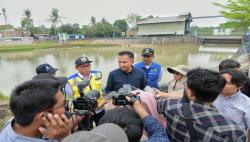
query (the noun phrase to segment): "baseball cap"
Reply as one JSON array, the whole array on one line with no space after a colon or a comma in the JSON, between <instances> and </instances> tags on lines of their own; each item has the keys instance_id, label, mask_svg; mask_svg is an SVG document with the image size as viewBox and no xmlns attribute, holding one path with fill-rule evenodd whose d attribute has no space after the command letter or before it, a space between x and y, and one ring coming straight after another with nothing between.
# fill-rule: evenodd
<instances>
[{"instance_id":1,"label":"baseball cap","mask_svg":"<svg viewBox=\"0 0 250 142\"><path fill-rule=\"evenodd\" d=\"M36 72L37 74L44 73L55 74L58 69L51 66L50 64L45 63L43 64L42 64L36 67Z\"/></svg>"},{"instance_id":2,"label":"baseball cap","mask_svg":"<svg viewBox=\"0 0 250 142\"><path fill-rule=\"evenodd\" d=\"M107 123L100 125L90 131L81 131L73 134L66 137L62 142L100 142L128 142L128 139L126 134L122 128L115 124L111 123Z\"/></svg>"},{"instance_id":3,"label":"baseball cap","mask_svg":"<svg viewBox=\"0 0 250 142\"><path fill-rule=\"evenodd\" d=\"M151 48L146 48L142 50L142 55L141 53L142 56L149 55L154 55L154 50Z\"/></svg>"},{"instance_id":4,"label":"baseball cap","mask_svg":"<svg viewBox=\"0 0 250 142\"><path fill-rule=\"evenodd\" d=\"M56 77L51 74L47 73L42 73L40 74L39 74L33 77L32 80L36 80L39 79L40 80L45 79L49 79L54 80L59 82L60 86L64 86L67 82L68 81L67 77Z\"/></svg>"},{"instance_id":5,"label":"baseball cap","mask_svg":"<svg viewBox=\"0 0 250 142\"><path fill-rule=\"evenodd\" d=\"M86 57L80 57L75 60L75 65L78 66L82 64L85 64L93 62L91 61Z\"/></svg>"}]
</instances>

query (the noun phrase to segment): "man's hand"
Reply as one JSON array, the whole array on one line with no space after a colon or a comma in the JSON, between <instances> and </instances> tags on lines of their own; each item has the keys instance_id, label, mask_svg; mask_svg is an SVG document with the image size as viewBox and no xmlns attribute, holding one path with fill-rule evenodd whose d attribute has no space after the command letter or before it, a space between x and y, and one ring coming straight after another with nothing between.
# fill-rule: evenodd
<instances>
[{"instance_id":1,"label":"man's hand","mask_svg":"<svg viewBox=\"0 0 250 142\"><path fill-rule=\"evenodd\" d=\"M71 122L70 126L72 126L71 129L71 130L75 130L74 129L85 117L86 116L81 116L75 115L70 118L71 119L70 124Z\"/></svg>"},{"instance_id":2,"label":"man's hand","mask_svg":"<svg viewBox=\"0 0 250 142\"><path fill-rule=\"evenodd\" d=\"M99 105L98 104L98 108L101 108L112 100L112 99L103 98Z\"/></svg>"},{"instance_id":3,"label":"man's hand","mask_svg":"<svg viewBox=\"0 0 250 142\"><path fill-rule=\"evenodd\" d=\"M42 120L44 124L45 128L44 127L40 127L39 129L41 133L45 138L61 140L62 139L71 133L71 129L73 126L70 120L63 114L60 117L58 114L54 114L48 113L46 117L45 115L42 119Z\"/></svg>"},{"instance_id":4,"label":"man's hand","mask_svg":"<svg viewBox=\"0 0 250 142\"><path fill-rule=\"evenodd\" d=\"M133 108L138 115L142 118L143 118L149 115L144 109L143 106L142 106L140 101L138 100L134 100L133 104ZM130 102L131 102L131 98L127 96L126 95L126 99Z\"/></svg>"}]
</instances>

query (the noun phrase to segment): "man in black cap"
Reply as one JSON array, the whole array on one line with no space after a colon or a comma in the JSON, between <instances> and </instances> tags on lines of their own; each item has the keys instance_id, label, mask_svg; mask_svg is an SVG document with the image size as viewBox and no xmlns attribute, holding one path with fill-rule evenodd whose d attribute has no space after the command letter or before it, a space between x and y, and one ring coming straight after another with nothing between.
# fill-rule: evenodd
<instances>
[{"instance_id":1,"label":"man in black cap","mask_svg":"<svg viewBox=\"0 0 250 142\"><path fill-rule=\"evenodd\" d=\"M56 72L58 69L51 66L50 64L45 63L43 64L42 64L36 67L36 73L39 74L44 73L48 73L54 75L56 74Z\"/></svg>"},{"instance_id":2,"label":"man in black cap","mask_svg":"<svg viewBox=\"0 0 250 142\"><path fill-rule=\"evenodd\" d=\"M144 75L147 81L147 85L148 85L155 88L159 88L158 83L161 80L162 76L162 72L161 65L154 62L153 63L154 54L154 50L151 48L146 48L142 50L142 55L141 53L142 59L144 61L135 64L134 67L140 69L144 71Z\"/></svg>"},{"instance_id":3,"label":"man in black cap","mask_svg":"<svg viewBox=\"0 0 250 142\"><path fill-rule=\"evenodd\" d=\"M68 82L65 87L65 90L68 97L72 99L75 99L80 97L80 92L83 92L83 94L86 94L92 90L96 90L102 94L101 92L102 88L101 79L102 75L100 71L89 70L91 69L91 62L93 62L86 57L80 57L75 60L75 68L78 72L72 75L68 78ZM96 125L97 125L100 118L104 115L105 111L104 112L104 107L101 107L102 98L101 94L100 97L97 99L99 108L95 111L92 122L95 121ZM84 88L79 88L78 85L80 82L88 80L89 82L89 84ZM81 89L83 90L78 90Z\"/></svg>"}]
</instances>

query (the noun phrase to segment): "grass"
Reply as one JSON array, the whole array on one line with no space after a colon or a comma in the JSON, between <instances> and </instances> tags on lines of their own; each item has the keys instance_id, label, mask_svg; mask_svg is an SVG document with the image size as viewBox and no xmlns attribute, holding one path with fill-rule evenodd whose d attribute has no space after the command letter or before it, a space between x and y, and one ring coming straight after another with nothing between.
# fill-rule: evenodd
<instances>
[{"instance_id":1,"label":"grass","mask_svg":"<svg viewBox=\"0 0 250 142\"><path fill-rule=\"evenodd\" d=\"M1 92L0 93L0 106L1 104L0 111L0 132L6 122L12 117L12 113L10 111L8 107L3 107L6 106L7 103L8 105L9 98L8 96ZM4 106L2 106L3 104Z\"/></svg>"},{"instance_id":2,"label":"grass","mask_svg":"<svg viewBox=\"0 0 250 142\"><path fill-rule=\"evenodd\" d=\"M9 97L3 93L1 91L0 94L0 101L8 101L9 99Z\"/></svg>"},{"instance_id":3,"label":"grass","mask_svg":"<svg viewBox=\"0 0 250 142\"><path fill-rule=\"evenodd\" d=\"M61 48L76 47L83 47L87 46L90 47L95 47L112 46L118 46L114 44L92 44L92 41L88 40L82 40L80 41L69 41L64 44L60 44L57 42L35 42L31 44L25 45L0 45L0 52L4 52L19 51L25 51L39 49L57 48Z\"/></svg>"},{"instance_id":4,"label":"grass","mask_svg":"<svg viewBox=\"0 0 250 142\"><path fill-rule=\"evenodd\" d=\"M0 52L4 52L17 51L24 51L38 49L43 49L52 48L57 46L59 45L55 42L44 42L40 43L34 43L27 45L0 45Z\"/></svg>"}]
</instances>

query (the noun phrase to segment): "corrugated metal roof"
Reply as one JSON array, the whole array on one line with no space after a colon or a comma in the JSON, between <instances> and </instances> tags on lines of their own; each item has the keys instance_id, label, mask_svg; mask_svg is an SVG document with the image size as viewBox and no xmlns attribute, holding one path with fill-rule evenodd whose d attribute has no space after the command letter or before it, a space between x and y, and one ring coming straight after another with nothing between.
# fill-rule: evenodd
<instances>
[{"instance_id":1,"label":"corrugated metal roof","mask_svg":"<svg viewBox=\"0 0 250 142\"><path fill-rule=\"evenodd\" d=\"M159 23L164 23L177 22L184 21L190 17L187 16L175 16L171 17L168 17L154 18L144 20L140 21L137 23L138 25L143 24Z\"/></svg>"}]
</instances>

